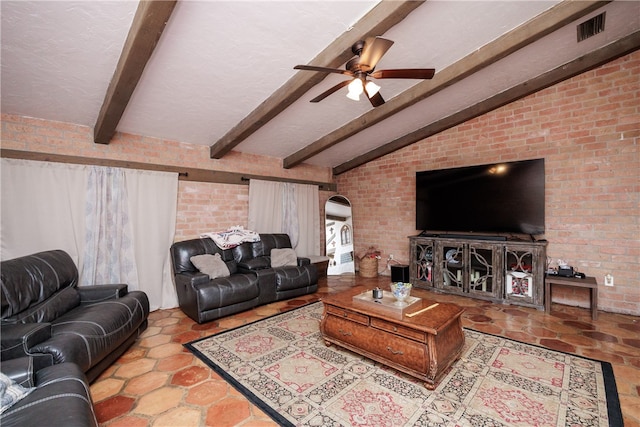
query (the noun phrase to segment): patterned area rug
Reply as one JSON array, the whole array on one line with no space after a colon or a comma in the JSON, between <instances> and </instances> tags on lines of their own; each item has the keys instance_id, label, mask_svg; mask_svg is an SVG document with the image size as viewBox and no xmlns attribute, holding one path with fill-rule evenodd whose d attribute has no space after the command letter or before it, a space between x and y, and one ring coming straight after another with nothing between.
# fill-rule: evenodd
<instances>
[{"instance_id":1,"label":"patterned area rug","mask_svg":"<svg viewBox=\"0 0 640 427\"><path fill-rule=\"evenodd\" d=\"M465 345L462 355L434 391L429 391L417 380L336 346L326 347L319 331L323 303L319 302L184 345L282 426L452 426L622 426L622 417L611 364L583 358L465 329Z\"/></svg>"}]
</instances>

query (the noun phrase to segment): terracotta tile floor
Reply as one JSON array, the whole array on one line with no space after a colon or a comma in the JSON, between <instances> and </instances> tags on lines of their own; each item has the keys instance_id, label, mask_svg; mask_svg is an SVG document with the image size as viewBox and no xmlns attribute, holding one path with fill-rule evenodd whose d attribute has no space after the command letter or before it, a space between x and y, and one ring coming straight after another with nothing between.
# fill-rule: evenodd
<instances>
[{"instance_id":1,"label":"terracotta tile floor","mask_svg":"<svg viewBox=\"0 0 640 427\"><path fill-rule=\"evenodd\" d=\"M390 279L384 276L374 279L334 276L321 280L318 293L294 299L271 304L201 325L196 324L178 309L154 311L149 318L149 327L135 344L90 386L98 420L102 426L114 427L187 426L236 426L255 427L276 425L272 420L196 358L183 348L184 343L279 313L316 300L326 294L340 291L357 283L373 287L387 287ZM640 427L640 317L599 312L598 321L591 321L590 310L554 304L550 315L534 309L492 303L470 298L440 294L414 289L414 295L423 295L433 300L453 302L466 308L463 318L463 326L485 332L609 362L613 365L626 427Z\"/></svg>"}]
</instances>

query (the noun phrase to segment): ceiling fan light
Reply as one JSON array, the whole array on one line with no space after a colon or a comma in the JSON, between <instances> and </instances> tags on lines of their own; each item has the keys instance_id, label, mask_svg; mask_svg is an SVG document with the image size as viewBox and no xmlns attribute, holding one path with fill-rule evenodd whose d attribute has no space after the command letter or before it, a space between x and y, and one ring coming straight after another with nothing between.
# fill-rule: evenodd
<instances>
[{"instance_id":1,"label":"ceiling fan light","mask_svg":"<svg viewBox=\"0 0 640 427\"><path fill-rule=\"evenodd\" d=\"M366 90L369 97L373 96L379 92L380 88L381 87L371 81L370 81L366 83Z\"/></svg>"},{"instance_id":2,"label":"ceiling fan light","mask_svg":"<svg viewBox=\"0 0 640 427\"><path fill-rule=\"evenodd\" d=\"M357 93L350 90L349 90L346 96L346 97L355 101L359 101L360 99L360 95Z\"/></svg>"},{"instance_id":3,"label":"ceiling fan light","mask_svg":"<svg viewBox=\"0 0 640 427\"><path fill-rule=\"evenodd\" d=\"M349 92L354 94L358 96L363 93L363 82L359 78L355 78L349 83L348 88Z\"/></svg>"}]
</instances>

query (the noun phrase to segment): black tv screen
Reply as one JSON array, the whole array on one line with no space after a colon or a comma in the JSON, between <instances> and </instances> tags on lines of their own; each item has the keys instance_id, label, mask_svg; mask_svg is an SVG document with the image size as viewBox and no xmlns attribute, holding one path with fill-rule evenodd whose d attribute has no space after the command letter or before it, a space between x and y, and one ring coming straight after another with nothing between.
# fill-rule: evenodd
<instances>
[{"instance_id":1,"label":"black tv screen","mask_svg":"<svg viewBox=\"0 0 640 427\"><path fill-rule=\"evenodd\" d=\"M544 159L530 160L416 172L416 229L430 232L499 233L516 233L534 235L544 234L545 228L545 178Z\"/></svg>"}]
</instances>

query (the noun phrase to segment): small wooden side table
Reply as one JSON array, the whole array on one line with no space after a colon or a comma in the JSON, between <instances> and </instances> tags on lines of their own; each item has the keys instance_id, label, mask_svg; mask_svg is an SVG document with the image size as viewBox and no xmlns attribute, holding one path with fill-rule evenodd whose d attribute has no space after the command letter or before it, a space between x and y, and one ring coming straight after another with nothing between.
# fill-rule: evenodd
<instances>
[{"instance_id":1,"label":"small wooden side table","mask_svg":"<svg viewBox=\"0 0 640 427\"><path fill-rule=\"evenodd\" d=\"M598 315L597 298L598 285L595 277L589 277L581 278L547 275L545 278L545 291L544 298L545 312L549 313L551 309L551 285L554 284L575 287L589 288L590 292L590 299L592 320L596 320Z\"/></svg>"}]
</instances>

